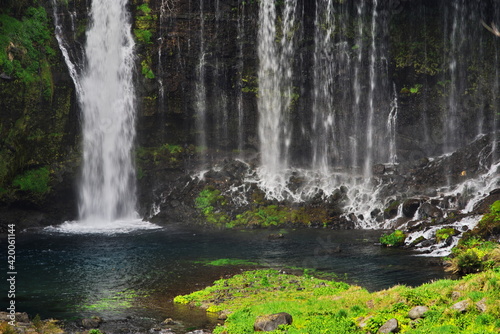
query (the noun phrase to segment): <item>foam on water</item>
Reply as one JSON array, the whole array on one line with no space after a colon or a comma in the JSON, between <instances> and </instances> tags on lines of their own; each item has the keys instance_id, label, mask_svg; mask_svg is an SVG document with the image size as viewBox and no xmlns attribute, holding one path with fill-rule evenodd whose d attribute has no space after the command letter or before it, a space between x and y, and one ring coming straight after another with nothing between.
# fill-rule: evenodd
<instances>
[{"instance_id":1,"label":"foam on water","mask_svg":"<svg viewBox=\"0 0 500 334\"><path fill-rule=\"evenodd\" d=\"M44 229L46 231L51 232L71 234L105 234L110 235L127 233L139 230L149 230L160 229L161 227L152 223L143 220L139 218L122 220L108 221L96 218L98 219L89 219L82 221L68 221L58 226L50 226Z\"/></svg>"},{"instance_id":2,"label":"foam on water","mask_svg":"<svg viewBox=\"0 0 500 334\"><path fill-rule=\"evenodd\" d=\"M444 240L434 246L434 244L428 247L423 247L416 249L421 252L420 256L441 257L448 256L453 248L457 245L460 238L453 235L451 242ZM431 226L421 231L410 234L405 240L405 244L408 245L420 237L424 237L427 240L434 238L438 230L443 228L443 225L438 225L434 226ZM464 218L451 224L447 224L446 228L464 229L469 230L475 227L481 218L480 214Z\"/></svg>"}]
</instances>

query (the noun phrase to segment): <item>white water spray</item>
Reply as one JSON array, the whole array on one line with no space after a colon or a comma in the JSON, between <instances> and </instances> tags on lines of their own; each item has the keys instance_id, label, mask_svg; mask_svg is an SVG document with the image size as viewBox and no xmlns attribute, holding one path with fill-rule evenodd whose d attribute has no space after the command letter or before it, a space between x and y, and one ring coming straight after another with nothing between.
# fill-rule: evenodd
<instances>
[{"instance_id":1,"label":"white water spray","mask_svg":"<svg viewBox=\"0 0 500 334\"><path fill-rule=\"evenodd\" d=\"M398 97L395 84L393 84L393 99L391 103L391 109L388 117L387 124L387 128L389 136L389 163L393 165L397 163L396 137L396 131L398 111Z\"/></svg>"},{"instance_id":2,"label":"white water spray","mask_svg":"<svg viewBox=\"0 0 500 334\"><path fill-rule=\"evenodd\" d=\"M258 75L259 81L259 96L258 100L259 120L259 136L261 145L261 158L262 166L260 170L261 178L261 187L266 190L266 194L277 193L285 186L286 179L283 175L288 166L288 149L291 142L289 125L286 114L290 107L292 96L292 64L294 49L293 27L295 22L296 1L285 1L282 15L281 36L279 43L276 42L277 36L277 16L275 2L271 0L262 0L260 4L259 18L260 18L258 45L259 67Z\"/></svg>"},{"instance_id":3,"label":"white water spray","mask_svg":"<svg viewBox=\"0 0 500 334\"><path fill-rule=\"evenodd\" d=\"M374 138L374 120L375 108L374 104L376 84L376 55L377 45L376 47L377 18L378 14L377 9L377 0L374 0L372 13L371 34L372 35L370 51L370 68L369 73L370 87L368 101L367 130L367 136L366 153L364 169L364 177L367 178L371 176L372 172Z\"/></svg>"}]
</instances>

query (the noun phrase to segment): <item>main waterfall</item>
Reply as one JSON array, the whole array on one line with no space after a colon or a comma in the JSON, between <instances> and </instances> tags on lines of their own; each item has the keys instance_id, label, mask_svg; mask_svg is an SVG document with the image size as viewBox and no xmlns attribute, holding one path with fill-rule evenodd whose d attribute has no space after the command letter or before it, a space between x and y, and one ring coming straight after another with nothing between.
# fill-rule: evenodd
<instances>
[{"instance_id":1,"label":"main waterfall","mask_svg":"<svg viewBox=\"0 0 500 334\"><path fill-rule=\"evenodd\" d=\"M131 31L130 17L127 11L127 0L113 1L93 0L90 13L90 23L86 35L86 44L83 57L84 61L81 66L75 66L69 57L65 57L69 68L79 68L82 72L72 75L77 91L82 114L83 162L79 194L79 222L66 223L60 228L72 231L101 231L106 232L118 230L125 231L136 228L153 227L150 223L141 222L136 211L136 201L135 170L132 153L136 133L135 128L136 97L133 80L134 74L134 41ZM60 46L62 40L59 34Z\"/></svg>"},{"instance_id":2,"label":"main waterfall","mask_svg":"<svg viewBox=\"0 0 500 334\"><path fill-rule=\"evenodd\" d=\"M91 14L92 23L87 33L87 43L85 51L86 67L83 73L81 102L83 119L83 164L80 206L79 211L81 220L98 220L111 221L123 218L130 219L135 217L135 174L132 162L131 152L135 135L135 96L133 82L133 73L134 41L132 37L128 14L125 7L127 1L113 1L93 0Z\"/></svg>"}]
</instances>

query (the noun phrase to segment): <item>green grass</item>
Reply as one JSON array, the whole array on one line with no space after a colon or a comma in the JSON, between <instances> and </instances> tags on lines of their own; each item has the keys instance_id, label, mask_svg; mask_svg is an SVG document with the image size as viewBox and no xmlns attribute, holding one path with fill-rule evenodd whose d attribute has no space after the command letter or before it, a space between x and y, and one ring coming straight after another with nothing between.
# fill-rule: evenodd
<instances>
[{"instance_id":1,"label":"green grass","mask_svg":"<svg viewBox=\"0 0 500 334\"><path fill-rule=\"evenodd\" d=\"M212 260L196 261L196 263L201 263L208 266L255 266L259 265L259 263L241 259L232 259L224 258L222 259Z\"/></svg>"},{"instance_id":2,"label":"green grass","mask_svg":"<svg viewBox=\"0 0 500 334\"><path fill-rule=\"evenodd\" d=\"M209 312L223 312L229 315L224 325L216 328L213 333L241 334L254 333L253 324L257 316L285 311L293 316L293 323L282 330L278 330L273 333L376 333L382 324L393 317L399 321L400 333L498 333L500 327L500 272L492 270L465 277L459 280L440 280L414 288L398 286L378 292L370 293L364 289L341 282L317 279L308 275L298 276L283 274L275 270L258 270L245 272L228 279L219 280L206 289L174 298L175 303L182 303L204 308ZM408 311L416 305L424 305L430 308L424 318L414 321L408 318ZM470 305L466 313L459 313L451 309L452 305L461 300L470 300ZM487 306L486 312L482 313L473 305L483 299Z\"/></svg>"}]
</instances>

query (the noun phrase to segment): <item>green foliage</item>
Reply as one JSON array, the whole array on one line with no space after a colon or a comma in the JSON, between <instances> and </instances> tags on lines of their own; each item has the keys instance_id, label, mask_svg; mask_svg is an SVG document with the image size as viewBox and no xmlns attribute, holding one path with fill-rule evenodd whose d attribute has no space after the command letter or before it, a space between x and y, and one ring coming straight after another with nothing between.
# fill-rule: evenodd
<instances>
[{"instance_id":1,"label":"green foliage","mask_svg":"<svg viewBox=\"0 0 500 334\"><path fill-rule=\"evenodd\" d=\"M227 215L220 211L220 208L226 204L226 200L224 196L222 196L220 191L214 188L215 187L208 186L200 192L199 196L195 200L195 207L200 210L205 217L207 222L215 225L226 224L229 220Z\"/></svg>"},{"instance_id":2,"label":"green foliage","mask_svg":"<svg viewBox=\"0 0 500 334\"><path fill-rule=\"evenodd\" d=\"M136 8L140 11L142 11L143 14L141 15L145 16L149 16L151 12L151 8L149 7L148 3L144 3L140 5Z\"/></svg>"},{"instance_id":3,"label":"green foliage","mask_svg":"<svg viewBox=\"0 0 500 334\"><path fill-rule=\"evenodd\" d=\"M32 83L39 80L39 74L41 71L47 89L50 89L49 74L45 68L48 66L46 58L55 54L55 52L49 45L51 37L51 31L46 11L43 7L29 7L26 11L25 15L21 21L4 14L0 14L0 71L25 83ZM47 91L46 96L51 92Z\"/></svg>"},{"instance_id":4,"label":"green foliage","mask_svg":"<svg viewBox=\"0 0 500 334\"><path fill-rule=\"evenodd\" d=\"M404 94L419 94L421 93L421 89L423 85L421 84L416 84L412 87L408 88L409 87L404 87L401 89L401 93Z\"/></svg>"},{"instance_id":5,"label":"green foliage","mask_svg":"<svg viewBox=\"0 0 500 334\"><path fill-rule=\"evenodd\" d=\"M436 239L438 243L447 239L451 236L453 236L457 234L456 232L458 232L453 228L444 228L436 231Z\"/></svg>"},{"instance_id":6,"label":"green foliage","mask_svg":"<svg viewBox=\"0 0 500 334\"><path fill-rule=\"evenodd\" d=\"M153 35L151 31L146 29L134 29L134 33L138 41L145 44L152 44L152 37Z\"/></svg>"},{"instance_id":7,"label":"green foliage","mask_svg":"<svg viewBox=\"0 0 500 334\"><path fill-rule=\"evenodd\" d=\"M461 274L465 274L472 273L488 269L495 269L500 267L500 246L498 242L488 241L491 236L500 234L500 201L496 201L490 207L490 212L484 215L475 228L471 231L467 232L452 251L451 258L447 260L447 270L454 273Z\"/></svg>"},{"instance_id":8,"label":"green foliage","mask_svg":"<svg viewBox=\"0 0 500 334\"><path fill-rule=\"evenodd\" d=\"M148 79L154 79L155 77L155 76L149 65L147 60L143 60L141 63L141 71L144 76Z\"/></svg>"},{"instance_id":9,"label":"green foliage","mask_svg":"<svg viewBox=\"0 0 500 334\"><path fill-rule=\"evenodd\" d=\"M399 230L395 230L394 232L388 235L383 235L380 239L380 243L386 246L395 247L403 245L406 238L406 236L403 231Z\"/></svg>"},{"instance_id":10,"label":"green foliage","mask_svg":"<svg viewBox=\"0 0 500 334\"><path fill-rule=\"evenodd\" d=\"M284 207L273 205L261 206L264 202L259 193L254 193L254 201L257 205L254 209L246 211L240 214L236 215L235 219L229 222L226 226L230 228L239 227L275 227L290 224L296 225L309 226L314 222L326 227L329 220L329 217L327 211L321 208L308 208L304 207L296 208Z\"/></svg>"},{"instance_id":11,"label":"green foliage","mask_svg":"<svg viewBox=\"0 0 500 334\"><path fill-rule=\"evenodd\" d=\"M280 312L286 312L292 315L293 323L283 328L287 333L375 333L388 319L395 318L399 321L399 333L497 333L500 328L500 304L499 285L490 282L500 282L500 273L489 271L474 275L470 275L458 280L440 280L414 288L397 286L390 289L372 293L360 288L343 283L317 279L310 276L297 276L280 273L274 270L246 271L231 278L216 281L212 286L188 295L175 297L174 301L204 308L209 312L223 312L229 316L224 325L216 328L213 333L253 333L253 323L258 316ZM465 313L452 312L451 306L458 301L451 298L453 291L459 291L463 298L475 301L485 300L488 308L482 313L471 310ZM408 318L408 311L415 305L427 305L429 309L424 318L414 321Z\"/></svg>"},{"instance_id":12,"label":"green foliage","mask_svg":"<svg viewBox=\"0 0 500 334\"><path fill-rule=\"evenodd\" d=\"M43 167L35 170L30 170L21 175L14 178L12 185L19 188L23 190L41 194L46 193L50 190L49 184L50 178L50 172L47 167Z\"/></svg>"},{"instance_id":13,"label":"green foliage","mask_svg":"<svg viewBox=\"0 0 500 334\"><path fill-rule=\"evenodd\" d=\"M197 263L202 263L209 266L253 266L258 265L258 263L247 260L239 259L233 259L223 258L223 259L200 261Z\"/></svg>"},{"instance_id":14,"label":"green foliage","mask_svg":"<svg viewBox=\"0 0 500 334\"><path fill-rule=\"evenodd\" d=\"M138 164L137 167L138 175L142 175L143 178L147 172L147 165L154 164L155 168L160 165L162 165L165 167L174 167L178 166L181 160L181 156L184 151L180 145L170 144L167 143L157 147L138 147L136 151L137 160Z\"/></svg>"},{"instance_id":15,"label":"green foliage","mask_svg":"<svg viewBox=\"0 0 500 334\"><path fill-rule=\"evenodd\" d=\"M100 311L107 310L105 311L114 310L125 309L133 307L135 300L140 297L146 297L139 295L135 290L126 291L116 292L111 293L107 296L103 297L92 303L86 304L79 307L85 311Z\"/></svg>"},{"instance_id":16,"label":"green foliage","mask_svg":"<svg viewBox=\"0 0 500 334\"><path fill-rule=\"evenodd\" d=\"M165 144L161 147L167 150L171 154L177 154L182 152L183 150L181 146L179 145L167 144Z\"/></svg>"},{"instance_id":17,"label":"green foliage","mask_svg":"<svg viewBox=\"0 0 500 334\"><path fill-rule=\"evenodd\" d=\"M152 44L152 40L153 32L152 32L155 27L156 16L151 15L152 10L146 2L137 7L137 12L135 17L136 21L135 23L136 27L134 30L134 34L139 42L145 44Z\"/></svg>"},{"instance_id":18,"label":"green foliage","mask_svg":"<svg viewBox=\"0 0 500 334\"><path fill-rule=\"evenodd\" d=\"M242 77L242 89L241 87L242 92L247 93L252 93L256 95L258 94L259 87L258 86L258 78L255 76L250 75L246 75Z\"/></svg>"},{"instance_id":19,"label":"green foliage","mask_svg":"<svg viewBox=\"0 0 500 334\"><path fill-rule=\"evenodd\" d=\"M90 329L88 332L88 334L104 334L98 329Z\"/></svg>"}]
</instances>

